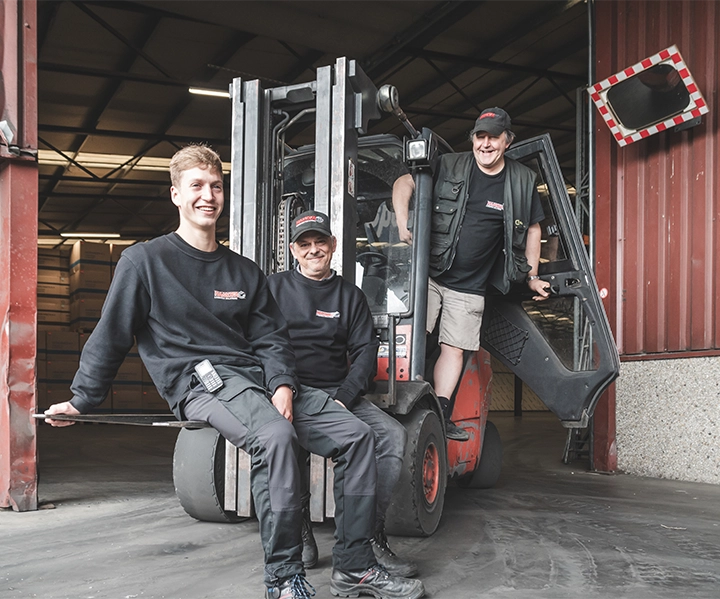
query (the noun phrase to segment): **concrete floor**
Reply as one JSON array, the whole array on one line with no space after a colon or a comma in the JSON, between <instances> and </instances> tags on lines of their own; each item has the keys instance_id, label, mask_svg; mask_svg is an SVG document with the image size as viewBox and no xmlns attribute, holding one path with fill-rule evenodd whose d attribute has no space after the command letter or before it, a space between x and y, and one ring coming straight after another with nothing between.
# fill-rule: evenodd
<instances>
[{"instance_id":1,"label":"concrete floor","mask_svg":"<svg viewBox=\"0 0 720 599\"><path fill-rule=\"evenodd\" d=\"M518 420L505 413L492 414L505 442L504 473L495 489L483 491L448 487L443 521L432 538L392 538L392 546L399 554L417 560L429 596L438 599L479 598L718 598L720 578L720 486L617 475L611 476L588 473L583 462L565 465L560 461L565 433L551 414L529 413ZM171 467L175 431L133 427L80 425L60 430L42 424L39 430L40 466L40 499L46 508L33 513L0 512L0 598L100 598L241 599L262 596L262 560L256 522L224 525L197 522L185 515L174 495ZM322 561L307 577L317 590L317 598L330 598L329 584L332 525L328 522L315 528Z\"/></svg>"}]
</instances>

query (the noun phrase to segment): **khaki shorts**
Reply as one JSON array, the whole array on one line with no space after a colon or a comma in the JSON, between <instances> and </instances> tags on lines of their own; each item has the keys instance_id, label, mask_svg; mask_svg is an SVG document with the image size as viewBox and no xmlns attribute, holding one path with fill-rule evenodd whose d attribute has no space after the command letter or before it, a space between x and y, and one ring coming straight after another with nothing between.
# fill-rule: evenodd
<instances>
[{"instance_id":1,"label":"khaki shorts","mask_svg":"<svg viewBox=\"0 0 720 599\"><path fill-rule=\"evenodd\" d=\"M442 308L442 312L440 320L439 342L460 349L472 351L478 350L480 346L480 332L485 301L483 296L459 292L449 289L438 284L433 279L429 279L428 292L427 332L432 332Z\"/></svg>"}]
</instances>

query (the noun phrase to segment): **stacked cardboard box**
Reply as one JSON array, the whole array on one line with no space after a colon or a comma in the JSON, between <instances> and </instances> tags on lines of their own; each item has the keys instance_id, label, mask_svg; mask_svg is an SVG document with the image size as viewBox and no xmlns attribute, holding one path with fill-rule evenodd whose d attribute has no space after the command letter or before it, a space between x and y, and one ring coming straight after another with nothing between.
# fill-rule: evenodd
<instances>
[{"instance_id":1,"label":"stacked cardboard box","mask_svg":"<svg viewBox=\"0 0 720 599\"><path fill-rule=\"evenodd\" d=\"M47 331L39 331L37 336L38 344L37 364L38 382L38 406L41 411L53 404L68 400L72 397L69 388L79 364L80 347L77 333L69 331L49 330Z\"/></svg>"},{"instance_id":2,"label":"stacked cardboard box","mask_svg":"<svg viewBox=\"0 0 720 599\"><path fill-rule=\"evenodd\" d=\"M41 411L53 404L69 400L72 395L70 387L79 365L79 359L83 348L90 335L71 331L39 331L37 338L37 383L38 409ZM161 398L143 365L135 345L121 365L109 391L109 398L95 412L133 413L144 412L165 412L169 410L167 403Z\"/></svg>"},{"instance_id":3,"label":"stacked cardboard box","mask_svg":"<svg viewBox=\"0 0 720 599\"><path fill-rule=\"evenodd\" d=\"M37 292L38 326L40 330L69 330L70 318L69 284L68 269L69 249L56 249L38 248L38 279Z\"/></svg>"},{"instance_id":4,"label":"stacked cardboard box","mask_svg":"<svg viewBox=\"0 0 720 599\"><path fill-rule=\"evenodd\" d=\"M79 359L84 346L100 317L101 309L109 287L112 271L121 253L128 246L110 246L105 244L79 241L69 250L39 250L38 303L38 349L37 358L38 408L43 411L51 404L69 400L71 396L70 385L79 365ZM167 412L169 408L156 389L142 363L135 345L120 367L109 392L110 401L105 401L98 411L121 413L140 412Z\"/></svg>"},{"instance_id":5,"label":"stacked cardboard box","mask_svg":"<svg viewBox=\"0 0 720 599\"><path fill-rule=\"evenodd\" d=\"M111 276L111 261L110 246L106 244L78 241L73 246L70 256L69 272L70 304L70 326L73 331L92 331L99 320L102 307L109 287Z\"/></svg>"},{"instance_id":6,"label":"stacked cardboard box","mask_svg":"<svg viewBox=\"0 0 720 599\"><path fill-rule=\"evenodd\" d=\"M127 245L111 244L111 272L114 277L115 268L122 252L130 246Z\"/></svg>"}]
</instances>

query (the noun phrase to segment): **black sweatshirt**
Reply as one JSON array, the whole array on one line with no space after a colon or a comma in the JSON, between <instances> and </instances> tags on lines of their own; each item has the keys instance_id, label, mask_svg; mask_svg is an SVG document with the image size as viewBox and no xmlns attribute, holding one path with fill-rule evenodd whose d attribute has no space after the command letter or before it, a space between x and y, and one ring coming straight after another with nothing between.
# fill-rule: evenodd
<instances>
[{"instance_id":1,"label":"black sweatshirt","mask_svg":"<svg viewBox=\"0 0 720 599\"><path fill-rule=\"evenodd\" d=\"M353 407L374 377L376 371L378 342L374 330L372 316L363 292L353 284L334 274L329 278L321 281L309 279L295 269L269 276L268 284L288 324L290 336L297 360L297 373L300 383L325 390L349 409Z\"/></svg>"},{"instance_id":2,"label":"black sweatshirt","mask_svg":"<svg viewBox=\"0 0 720 599\"><path fill-rule=\"evenodd\" d=\"M174 232L162 237L126 249L119 260L99 322L83 349L79 369L70 388L74 394L71 404L83 414L102 402L119 367L136 338L140 355L160 394L166 399L177 416L181 417L179 404L188 393L195 365L207 357L212 363L239 367L257 365L263 367L267 388L273 393L280 384L295 386L294 357L287 332L287 326L268 288L266 277L255 263L222 246L211 252L196 250Z\"/></svg>"}]
</instances>

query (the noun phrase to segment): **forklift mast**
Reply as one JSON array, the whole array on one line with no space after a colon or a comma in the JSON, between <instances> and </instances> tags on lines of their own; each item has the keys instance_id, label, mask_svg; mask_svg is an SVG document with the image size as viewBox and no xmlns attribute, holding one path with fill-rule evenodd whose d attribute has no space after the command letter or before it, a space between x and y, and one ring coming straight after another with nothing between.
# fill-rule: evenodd
<instances>
[{"instance_id":1,"label":"forklift mast","mask_svg":"<svg viewBox=\"0 0 720 599\"><path fill-rule=\"evenodd\" d=\"M383 86L379 91L356 62L343 57L336 60L335 64L318 68L315 81L265 89L259 80L246 81L236 78L231 87L232 113L232 170L230 188L230 248L253 260L268 274L292 268L288 240L291 218L304 210L313 209L329 214L331 229L338 242L331 266L338 274L362 287L362 273L384 264L386 269L395 268L392 255L407 254L404 292L408 296L399 309L386 308L387 281L377 285L382 301L370 302L376 327L384 344L380 359L381 380L376 393L369 398L382 407L405 414L419 395L433 395L430 386L424 382L425 335L397 335L396 324L403 317L407 324L414 314L426 314L427 253L421 243L394 250L378 251L373 227L365 219L358 236L358 209L368 194L358 195L359 166L358 157L359 135L366 134L371 120L380 118L382 111L395 113L414 138L421 137L399 107L397 90L391 86ZM309 162L303 183L312 187L312 192L287 188L285 165L299 154L284 141L290 126L314 126L314 144L299 149ZM400 349L403 373L399 379L414 383L402 390L398 401L396 339L406 340L412 347ZM432 186L431 175L423 171L417 184ZM402 147L398 139L387 136L396 143L397 163L401 163ZM421 222L426 223L429 239L429 212ZM357 245L360 239L367 240L364 250Z\"/></svg>"},{"instance_id":2,"label":"forklift mast","mask_svg":"<svg viewBox=\"0 0 720 599\"><path fill-rule=\"evenodd\" d=\"M329 214L331 228L338 241L338 248L333 258L332 268L350 281L355 281L355 208L357 173L357 150L358 134L366 133L369 121L381 116L377 101L378 90L356 62L343 57L336 60L335 65L318 68L316 80L306 83L264 89L259 80L247 81L237 78L232 82L232 162L230 220L230 248L253 260L267 273L276 270L278 265L285 266L277 248L282 248L291 214L283 214L283 195L282 173L285 150L285 133L291 125L314 120L315 132L314 185L314 209Z\"/></svg>"}]
</instances>

